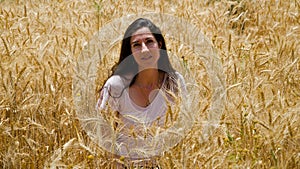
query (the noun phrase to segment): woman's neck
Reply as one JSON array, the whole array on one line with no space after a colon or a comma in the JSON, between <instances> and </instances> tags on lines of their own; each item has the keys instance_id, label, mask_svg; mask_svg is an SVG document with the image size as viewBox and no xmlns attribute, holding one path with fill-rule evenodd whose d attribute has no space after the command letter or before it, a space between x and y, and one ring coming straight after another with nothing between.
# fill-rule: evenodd
<instances>
[{"instance_id":1,"label":"woman's neck","mask_svg":"<svg viewBox=\"0 0 300 169\"><path fill-rule=\"evenodd\" d=\"M146 69L148 70L144 70L140 72L139 73L136 78L135 83L135 84L143 86L155 86L159 84L160 82L160 74L158 69Z\"/></svg>"}]
</instances>

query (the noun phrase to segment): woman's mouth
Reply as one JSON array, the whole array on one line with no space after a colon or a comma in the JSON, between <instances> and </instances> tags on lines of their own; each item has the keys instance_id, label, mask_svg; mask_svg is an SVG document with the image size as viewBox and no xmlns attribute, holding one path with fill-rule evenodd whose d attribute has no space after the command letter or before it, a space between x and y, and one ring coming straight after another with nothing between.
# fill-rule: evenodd
<instances>
[{"instance_id":1,"label":"woman's mouth","mask_svg":"<svg viewBox=\"0 0 300 169\"><path fill-rule=\"evenodd\" d=\"M147 60L153 57L150 55L148 56L142 57L141 60Z\"/></svg>"}]
</instances>

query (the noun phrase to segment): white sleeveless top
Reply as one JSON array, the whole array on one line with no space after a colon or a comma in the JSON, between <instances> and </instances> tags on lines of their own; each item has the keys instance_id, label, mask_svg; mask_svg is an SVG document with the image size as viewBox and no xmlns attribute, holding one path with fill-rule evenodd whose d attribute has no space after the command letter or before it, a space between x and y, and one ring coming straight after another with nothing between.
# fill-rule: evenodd
<instances>
[{"instance_id":1,"label":"white sleeveless top","mask_svg":"<svg viewBox=\"0 0 300 169\"><path fill-rule=\"evenodd\" d=\"M129 93L129 81L122 77L118 75L112 75L106 82L103 88L101 96L97 104L100 109L105 111L109 106L110 110L119 112L119 116L121 123L117 126L121 128L117 138L116 142L120 144L117 154L119 155L130 156L134 158L138 158L140 156L135 153L129 152L129 150L133 150L135 146L137 148L146 145L141 144L136 141L137 138L133 138L132 133L128 134L129 130L136 132L136 137L142 137L139 139L143 139L144 135L139 135L140 131L145 132L152 125L163 126L165 121L165 115L168 108L168 102L171 104L169 100L167 100L163 90L159 90L153 101L146 107L142 107L138 105L130 98ZM185 93L186 89L185 83L183 78L180 73L176 72L178 79L178 84L181 89L181 93Z\"/></svg>"}]
</instances>

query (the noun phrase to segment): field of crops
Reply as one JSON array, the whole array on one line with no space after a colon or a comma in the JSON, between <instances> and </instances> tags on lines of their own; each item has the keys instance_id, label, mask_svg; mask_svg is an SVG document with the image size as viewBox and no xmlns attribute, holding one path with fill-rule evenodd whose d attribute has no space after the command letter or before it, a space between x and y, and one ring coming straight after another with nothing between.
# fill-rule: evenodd
<instances>
[{"instance_id":1,"label":"field of crops","mask_svg":"<svg viewBox=\"0 0 300 169\"><path fill-rule=\"evenodd\" d=\"M300 0L270 0L266 1L250 0L203 0L173 1L169 0L131 1L90 1L34 0L24 1L0 0L0 123L0 168L114 168L117 162L129 167L131 163L123 158L115 158L91 140L81 126L75 108L72 90L74 76L78 60L82 55L85 45L94 39L97 32L110 23L130 14L141 15L148 13L168 15L183 19L200 30L214 47L222 65L222 78L226 93L223 104L223 111L216 129L203 139L202 121L209 119L209 107L212 103L214 88L205 72L206 68L205 62L201 62L194 50L177 40L166 38L168 49L182 60L191 73L197 74L195 81L201 87L199 97L204 97L199 101L200 109L194 113L196 120L190 132L175 146L153 159L156 165L162 168L300 168L300 21ZM94 91L97 91L108 75L114 59L118 57L119 42L111 46L107 46L111 52L105 61L100 64ZM184 42L191 43L195 40L192 35ZM122 28L115 25L111 29L115 31Z\"/></svg>"}]
</instances>

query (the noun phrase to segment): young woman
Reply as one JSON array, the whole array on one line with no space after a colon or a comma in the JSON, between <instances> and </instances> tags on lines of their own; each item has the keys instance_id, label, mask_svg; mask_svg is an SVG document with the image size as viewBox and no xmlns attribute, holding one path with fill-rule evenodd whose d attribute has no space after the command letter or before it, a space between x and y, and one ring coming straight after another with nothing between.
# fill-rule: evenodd
<instances>
[{"instance_id":1,"label":"young woman","mask_svg":"<svg viewBox=\"0 0 300 169\"><path fill-rule=\"evenodd\" d=\"M149 145L143 141L145 138L153 136L149 131L150 126L162 127L163 129L166 119L166 114L177 98L182 96L185 91L185 84L182 75L175 70L172 66L169 59L164 38L159 28L147 19L141 18L134 21L126 30L122 43L119 61L113 68L113 74L107 80L101 90L100 97L96 106L103 112L110 111L114 111L118 113L118 119L115 128L118 133L116 140L117 147L114 153L121 156L125 156L133 159L144 158L139 152L139 148L144 148Z\"/></svg>"}]
</instances>

